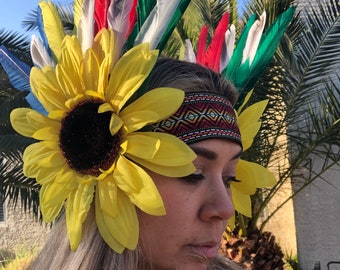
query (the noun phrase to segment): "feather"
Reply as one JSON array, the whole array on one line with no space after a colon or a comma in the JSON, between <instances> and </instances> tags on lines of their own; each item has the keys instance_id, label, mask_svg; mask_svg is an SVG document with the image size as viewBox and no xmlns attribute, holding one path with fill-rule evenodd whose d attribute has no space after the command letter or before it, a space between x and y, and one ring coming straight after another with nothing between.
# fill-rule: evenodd
<instances>
[{"instance_id":1,"label":"feather","mask_svg":"<svg viewBox=\"0 0 340 270\"><path fill-rule=\"evenodd\" d=\"M178 6L169 22L167 27L161 38L157 47L157 49L161 52L165 46L171 35L176 26L183 15L188 6L190 2L190 0L181 0Z\"/></svg>"},{"instance_id":2,"label":"feather","mask_svg":"<svg viewBox=\"0 0 340 270\"><path fill-rule=\"evenodd\" d=\"M40 35L42 41L45 48L49 54L51 56L52 56L51 51L49 47L47 38L46 34L44 30L44 26L42 14L42 11L39 5L37 8L36 26L37 24L38 31Z\"/></svg>"},{"instance_id":3,"label":"feather","mask_svg":"<svg viewBox=\"0 0 340 270\"><path fill-rule=\"evenodd\" d=\"M78 30L79 23L80 23L83 10L82 8L84 0L74 0L73 8L74 14L74 33L77 34Z\"/></svg>"},{"instance_id":4,"label":"feather","mask_svg":"<svg viewBox=\"0 0 340 270\"><path fill-rule=\"evenodd\" d=\"M65 35L62 23L59 15L58 10L55 5L51 2L40 2L39 5L41 9L42 15L43 20L44 30L46 34L49 46L51 49L55 57L58 59L60 58L61 50L61 46L60 46Z\"/></svg>"},{"instance_id":5,"label":"feather","mask_svg":"<svg viewBox=\"0 0 340 270\"><path fill-rule=\"evenodd\" d=\"M177 8L180 0L174 0L170 1L166 0L159 0L144 23L140 31L136 37L134 45L146 42L150 43L150 49L156 49L161 39L167 28L169 23Z\"/></svg>"},{"instance_id":6,"label":"feather","mask_svg":"<svg viewBox=\"0 0 340 270\"><path fill-rule=\"evenodd\" d=\"M0 48L0 63L7 74L11 83L15 89L22 91L31 91L30 84L30 80L29 76L31 67L25 63L21 61L8 51L5 46L1 45ZM31 107L32 108L46 115L47 113L35 96L30 92L25 98Z\"/></svg>"},{"instance_id":7,"label":"feather","mask_svg":"<svg viewBox=\"0 0 340 270\"><path fill-rule=\"evenodd\" d=\"M249 31L245 47L243 51L243 57L241 63L241 64L244 63L248 57L250 61L250 65L252 63L256 53L262 35L266 20L266 12L263 12L261 16L260 15L260 20L256 20L254 24L251 27Z\"/></svg>"},{"instance_id":8,"label":"feather","mask_svg":"<svg viewBox=\"0 0 340 270\"><path fill-rule=\"evenodd\" d=\"M32 60L35 66L39 67L41 69L45 66L55 66L55 64L52 58L51 57L43 44L43 42L37 36L33 35L31 41L31 52Z\"/></svg>"},{"instance_id":9,"label":"feather","mask_svg":"<svg viewBox=\"0 0 340 270\"><path fill-rule=\"evenodd\" d=\"M226 31L225 36L225 41L223 45L220 60L220 70L224 70L226 66L227 66L233 54L234 47L236 34L236 30L234 25L231 25L229 30Z\"/></svg>"},{"instance_id":10,"label":"feather","mask_svg":"<svg viewBox=\"0 0 340 270\"><path fill-rule=\"evenodd\" d=\"M126 23L129 21L130 23L130 18L129 18L132 10L135 6L134 5L135 0L112 0L108 12L108 27L111 28L117 32L120 33L123 38L126 38L130 29L130 24Z\"/></svg>"},{"instance_id":11,"label":"feather","mask_svg":"<svg viewBox=\"0 0 340 270\"><path fill-rule=\"evenodd\" d=\"M185 40L185 44L184 59L182 60L189 62L196 63L196 58L192 45L191 41L188 39Z\"/></svg>"},{"instance_id":12,"label":"feather","mask_svg":"<svg viewBox=\"0 0 340 270\"><path fill-rule=\"evenodd\" d=\"M1 45L0 48L0 63L7 74L11 83L15 89L25 91L30 90L29 76L30 70L32 68L25 63L21 61L11 53L10 52L5 46Z\"/></svg>"},{"instance_id":13,"label":"feather","mask_svg":"<svg viewBox=\"0 0 340 270\"><path fill-rule=\"evenodd\" d=\"M220 72L220 60L224 39L225 33L228 27L229 18L229 14L225 13L222 17L217 26L211 42L205 54L204 65L210 68L216 72Z\"/></svg>"},{"instance_id":14,"label":"feather","mask_svg":"<svg viewBox=\"0 0 340 270\"><path fill-rule=\"evenodd\" d=\"M256 19L256 14L253 14L249 19L244 27L242 32L239 38L232 56L227 66L221 73L223 75L231 81L233 82L236 87L237 88L235 77L242 60L243 56L243 52L246 42L249 30L255 21Z\"/></svg>"},{"instance_id":15,"label":"feather","mask_svg":"<svg viewBox=\"0 0 340 270\"><path fill-rule=\"evenodd\" d=\"M131 11L129 15L129 28L128 33L126 37L128 37L128 34L130 34L137 20L137 0L133 0L133 5L131 9Z\"/></svg>"},{"instance_id":16,"label":"feather","mask_svg":"<svg viewBox=\"0 0 340 270\"><path fill-rule=\"evenodd\" d=\"M208 28L205 24L201 29L197 44L197 51L196 55L197 63L204 65L204 59L206 48L207 38L208 32Z\"/></svg>"},{"instance_id":17,"label":"feather","mask_svg":"<svg viewBox=\"0 0 340 270\"><path fill-rule=\"evenodd\" d=\"M110 5L110 0L93 0L95 3L94 9L95 27L95 33L97 33L103 28L107 28L108 26L107 19L108 13L108 9Z\"/></svg>"},{"instance_id":18,"label":"feather","mask_svg":"<svg viewBox=\"0 0 340 270\"><path fill-rule=\"evenodd\" d=\"M136 7L136 21L127 39L125 46L127 50L133 47L136 37L140 31L141 28L147 18L155 6L157 2L156 0L139 0Z\"/></svg>"},{"instance_id":19,"label":"feather","mask_svg":"<svg viewBox=\"0 0 340 270\"><path fill-rule=\"evenodd\" d=\"M277 17L277 18L274 22L266 31L262 36L262 37L255 55L253 62L251 63L249 73L245 80L241 82L242 86L246 92L253 88L259 77L266 68L270 62L275 52L284 33L293 17L295 11L295 7L291 7Z\"/></svg>"},{"instance_id":20,"label":"feather","mask_svg":"<svg viewBox=\"0 0 340 270\"><path fill-rule=\"evenodd\" d=\"M89 48L91 48L93 43L94 33L94 1L92 0L84 0L82 6L82 12L77 29L77 37L81 44L82 50L84 52Z\"/></svg>"}]
</instances>

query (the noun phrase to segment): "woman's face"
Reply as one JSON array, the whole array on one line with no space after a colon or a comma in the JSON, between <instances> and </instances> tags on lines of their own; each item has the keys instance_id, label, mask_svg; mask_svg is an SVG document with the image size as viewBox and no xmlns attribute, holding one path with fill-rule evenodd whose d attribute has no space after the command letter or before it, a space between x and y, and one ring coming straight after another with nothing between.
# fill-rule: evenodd
<instances>
[{"instance_id":1,"label":"woman's face","mask_svg":"<svg viewBox=\"0 0 340 270\"><path fill-rule=\"evenodd\" d=\"M183 178L170 178L149 172L153 179L163 199L167 215L163 216L152 216L138 210L140 224L140 244L143 254L155 269L193 269L197 270L206 268L206 263L202 262L202 257L211 258L215 257L221 240L221 236L227 224L228 219L234 214L234 210L229 187L231 179L235 176L235 167L241 153L241 147L237 144L223 139L210 139L191 144L191 148L196 152L197 158L194 162L196 169L193 175Z\"/></svg>"}]
</instances>

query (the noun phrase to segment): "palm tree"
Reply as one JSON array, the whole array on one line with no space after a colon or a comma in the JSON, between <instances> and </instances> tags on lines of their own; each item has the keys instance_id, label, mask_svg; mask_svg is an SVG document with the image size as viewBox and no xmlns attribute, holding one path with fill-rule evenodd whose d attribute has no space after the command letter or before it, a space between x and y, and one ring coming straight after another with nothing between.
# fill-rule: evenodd
<instances>
[{"instance_id":1,"label":"palm tree","mask_svg":"<svg viewBox=\"0 0 340 270\"><path fill-rule=\"evenodd\" d=\"M22 155L25 148L32 143L32 139L19 135L13 130L9 121L9 114L14 108L21 107L30 107L25 98L28 93L28 78L26 82L20 78L15 82L10 82L5 71L0 64L0 195L0 199L8 198L8 203L16 205L20 198L22 207L26 211L32 211L34 217L41 218L39 208L39 191L40 187L34 179L30 179L24 176L22 170L23 165L22 160ZM30 42L28 37L23 36L16 32L12 32L0 30L0 57L4 62L7 54L12 54L20 61L29 68L33 66L30 54ZM73 28L73 23L72 6L64 6L60 4L58 6L65 29L69 31ZM38 20L37 11L33 10L27 17L27 19L23 22L23 26L29 31L33 31L37 29Z\"/></svg>"}]
</instances>

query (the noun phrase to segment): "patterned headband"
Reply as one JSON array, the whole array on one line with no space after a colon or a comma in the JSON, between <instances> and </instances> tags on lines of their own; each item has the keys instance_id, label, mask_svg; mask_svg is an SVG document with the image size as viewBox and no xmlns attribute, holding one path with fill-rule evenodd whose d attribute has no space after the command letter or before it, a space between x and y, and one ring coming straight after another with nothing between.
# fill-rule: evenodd
<instances>
[{"instance_id":1,"label":"patterned headband","mask_svg":"<svg viewBox=\"0 0 340 270\"><path fill-rule=\"evenodd\" d=\"M175 114L168 118L154 125L154 131L169 133L176 136L186 143L189 144L211 138L226 138L241 144L241 137L237 122L237 119L232 104L224 97L216 94L206 93L195 93L186 93L185 98L181 106Z\"/></svg>"}]
</instances>

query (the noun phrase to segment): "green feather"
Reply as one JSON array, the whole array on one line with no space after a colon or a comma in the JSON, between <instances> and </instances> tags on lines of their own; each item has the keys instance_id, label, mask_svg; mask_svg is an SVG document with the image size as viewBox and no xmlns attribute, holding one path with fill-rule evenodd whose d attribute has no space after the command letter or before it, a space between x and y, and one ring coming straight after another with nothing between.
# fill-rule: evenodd
<instances>
[{"instance_id":1,"label":"green feather","mask_svg":"<svg viewBox=\"0 0 340 270\"><path fill-rule=\"evenodd\" d=\"M249 31L251 27L255 21L258 15L254 14L249 18L249 19L244 27L244 28L237 42L235 49L231 58L227 66L221 73L223 75L227 78L234 83L235 87L238 88L237 83L236 77L238 72L238 68L240 67L243 55L243 51L245 47Z\"/></svg>"},{"instance_id":2,"label":"green feather","mask_svg":"<svg viewBox=\"0 0 340 270\"><path fill-rule=\"evenodd\" d=\"M156 0L139 0L136 8L137 10L137 21L134 26L126 41L124 48L127 50L131 49L134 45L134 42L136 37L140 31L140 29L155 6L157 2Z\"/></svg>"},{"instance_id":3,"label":"green feather","mask_svg":"<svg viewBox=\"0 0 340 270\"><path fill-rule=\"evenodd\" d=\"M247 38L250 28L256 19L255 13L249 20L244 28L228 66L220 73L222 74L233 83L240 93L238 102L235 107L237 108L242 102L247 93L254 87L259 78L270 62L275 52L284 33L292 19L296 8L295 7L291 7L277 17L273 24L270 26L262 36L253 61L249 67L249 60L246 61L241 65L243 53Z\"/></svg>"},{"instance_id":4,"label":"green feather","mask_svg":"<svg viewBox=\"0 0 340 270\"><path fill-rule=\"evenodd\" d=\"M173 16L170 21L166 30L161 39L157 48L161 52L166 44L172 33L178 22L184 13L188 6L191 0L181 0Z\"/></svg>"}]
</instances>

